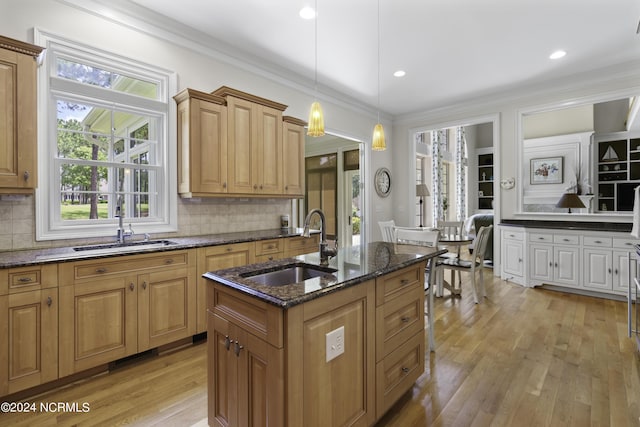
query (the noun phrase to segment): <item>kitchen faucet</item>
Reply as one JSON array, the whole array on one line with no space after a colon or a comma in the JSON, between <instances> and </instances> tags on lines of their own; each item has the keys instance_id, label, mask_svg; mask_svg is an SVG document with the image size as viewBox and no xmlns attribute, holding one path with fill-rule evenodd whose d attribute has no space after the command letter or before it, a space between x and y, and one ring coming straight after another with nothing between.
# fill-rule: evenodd
<instances>
[{"instance_id":1,"label":"kitchen faucet","mask_svg":"<svg viewBox=\"0 0 640 427\"><path fill-rule=\"evenodd\" d=\"M337 238L335 242L335 247L329 248L326 241L326 221L324 213L321 209L316 208L309 211L305 219L303 232L302 236L308 238L310 237L310 221L313 214L316 213L320 216L321 223L319 251L320 253L320 265L328 265L329 257L335 257L337 254Z\"/></svg>"},{"instance_id":2,"label":"kitchen faucet","mask_svg":"<svg viewBox=\"0 0 640 427\"><path fill-rule=\"evenodd\" d=\"M134 235L134 231L132 229L131 224L129 224L129 230L125 230L123 225L123 221L124 215L122 212L122 200L121 195L118 199L116 207L116 212L115 217L119 217L119 222L116 239L117 239L117 243L122 244L126 244L126 238Z\"/></svg>"}]
</instances>

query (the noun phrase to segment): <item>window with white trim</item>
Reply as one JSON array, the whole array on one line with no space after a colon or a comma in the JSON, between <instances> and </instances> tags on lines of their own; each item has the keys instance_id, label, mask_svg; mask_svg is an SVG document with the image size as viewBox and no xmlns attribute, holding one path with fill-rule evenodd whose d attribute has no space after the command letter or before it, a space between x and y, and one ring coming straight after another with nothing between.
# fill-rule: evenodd
<instances>
[{"instance_id":1,"label":"window with white trim","mask_svg":"<svg viewBox=\"0 0 640 427\"><path fill-rule=\"evenodd\" d=\"M172 135L170 121L174 107L169 94L175 92L175 74L134 60L64 40L38 31L35 35L46 48L45 61L40 70L39 90L41 103L39 140L40 176L36 202L37 219L36 230L38 240L106 236L115 235L119 212L136 233L176 231L176 203L175 172L168 138Z\"/></svg>"}]
</instances>

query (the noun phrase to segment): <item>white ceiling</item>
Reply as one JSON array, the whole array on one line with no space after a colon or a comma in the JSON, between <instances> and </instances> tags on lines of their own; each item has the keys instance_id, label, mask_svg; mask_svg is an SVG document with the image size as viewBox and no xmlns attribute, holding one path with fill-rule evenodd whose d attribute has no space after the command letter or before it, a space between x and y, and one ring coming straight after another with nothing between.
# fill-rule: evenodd
<instances>
[{"instance_id":1,"label":"white ceiling","mask_svg":"<svg viewBox=\"0 0 640 427\"><path fill-rule=\"evenodd\" d=\"M511 90L613 65L623 65L640 59L640 36L636 33L640 16L640 0L380 0L380 110L396 116L425 110ZM196 30L195 35L202 34L200 41L237 58L259 64L287 78L313 87L314 71L314 22L301 19L297 13L305 5L314 6L314 0L126 0L153 11L141 11L150 19L161 18L162 24ZM318 0L318 83L321 92L337 91L376 109L378 99L377 1L369 0ZM564 58L553 61L547 58L556 48L568 51ZM391 76L399 68L408 73L402 79Z\"/></svg>"}]
</instances>

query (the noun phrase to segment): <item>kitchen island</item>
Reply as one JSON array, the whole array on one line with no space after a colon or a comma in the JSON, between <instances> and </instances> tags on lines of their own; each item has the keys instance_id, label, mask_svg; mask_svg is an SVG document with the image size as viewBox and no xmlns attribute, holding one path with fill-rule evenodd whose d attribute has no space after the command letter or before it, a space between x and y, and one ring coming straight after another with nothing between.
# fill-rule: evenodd
<instances>
[{"instance_id":1,"label":"kitchen island","mask_svg":"<svg viewBox=\"0 0 640 427\"><path fill-rule=\"evenodd\" d=\"M373 425L414 383L424 370L425 353L424 304L424 269L428 260L446 252L438 249L381 242L340 249L327 267L320 267L319 253L206 273L204 277L212 281L207 290L209 413L209 425L249 425L308 426ZM259 277L296 266L318 271L318 276L287 284L274 285L259 281Z\"/></svg>"}]
</instances>

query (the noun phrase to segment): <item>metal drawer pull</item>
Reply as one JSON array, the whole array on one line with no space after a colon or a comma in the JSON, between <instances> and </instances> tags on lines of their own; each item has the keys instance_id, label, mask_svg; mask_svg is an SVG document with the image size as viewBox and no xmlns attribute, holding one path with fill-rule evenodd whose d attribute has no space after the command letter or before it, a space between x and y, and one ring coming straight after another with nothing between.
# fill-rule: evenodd
<instances>
[{"instance_id":1,"label":"metal drawer pull","mask_svg":"<svg viewBox=\"0 0 640 427\"><path fill-rule=\"evenodd\" d=\"M401 369L403 373L407 373L409 372L409 368L406 367L402 367Z\"/></svg>"},{"instance_id":2,"label":"metal drawer pull","mask_svg":"<svg viewBox=\"0 0 640 427\"><path fill-rule=\"evenodd\" d=\"M237 340L235 342L235 346L234 351L237 357L238 356L239 356L241 349L245 348L242 345L241 346Z\"/></svg>"},{"instance_id":3,"label":"metal drawer pull","mask_svg":"<svg viewBox=\"0 0 640 427\"><path fill-rule=\"evenodd\" d=\"M106 273L108 270L105 268L98 268L94 271L97 273Z\"/></svg>"},{"instance_id":4,"label":"metal drawer pull","mask_svg":"<svg viewBox=\"0 0 640 427\"><path fill-rule=\"evenodd\" d=\"M595 240L594 243L599 244L603 243L603 242L599 240Z\"/></svg>"},{"instance_id":5,"label":"metal drawer pull","mask_svg":"<svg viewBox=\"0 0 640 427\"><path fill-rule=\"evenodd\" d=\"M405 285L409 283L410 281L407 279L401 279L400 283L403 285Z\"/></svg>"},{"instance_id":6,"label":"metal drawer pull","mask_svg":"<svg viewBox=\"0 0 640 427\"><path fill-rule=\"evenodd\" d=\"M565 238L564 237L563 241L567 242L571 241L569 239Z\"/></svg>"},{"instance_id":7,"label":"metal drawer pull","mask_svg":"<svg viewBox=\"0 0 640 427\"><path fill-rule=\"evenodd\" d=\"M165 264L171 264L175 261L172 259L167 259L166 261L165 259Z\"/></svg>"},{"instance_id":8,"label":"metal drawer pull","mask_svg":"<svg viewBox=\"0 0 640 427\"><path fill-rule=\"evenodd\" d=\"M29 171L25 171L23 175L24 179L24 181L28 181L30 177L30 175Z\"/></svg>"},{"instance_id":9,"label":"metal drawer pull","mask_svg":"<svg viewBox=\"0 0 640 427\"><path fill-rule=\"evenodd\" d=\"M131 291L134 291L134 284L132 283L130 283L129 287Z\"/></svg>"},{"instance_id":10,"label":"metal drawer pull","mask_svg":"<svg viewBox=\"0 0 640 427\"><path fill-rule=\"evenodd\" d=\"M618 275L618 269L616 269L618 268L614 269L614 274L617 275Z\"/></svg>"},{"instance_id":11,"label":"metal drawer pull","mask_svg":"<svg viewBox=\"0 0 640 427\"><path fill-rule=\"evenodd\" d=\"M32 281L32 279L28 277L23 277L17 280L20 282L23 283L28 283Z\"/></svg>"},{"instance_id":12,"label":"metal drawer pull","mask_svg":"<svg viewBox=\"0 0 640 427\"><path fill-rule=\"evenodd\" d=\"M401 316L401 321L404 323L408 323L410 319L409 317L403 316L402 318Z\"/></svg>"},{"instance_id":13,"label":"metal drawer pull","mask_svg":"<svg viewBox=\"0 0 640 427\"><path fill-rule=\"evenodd\" d=\"M52 304L52 298L50 296L47 298L47 302L46 303L48 307L49 305L49 308Z\"/></svg>"},{"instance_id":14,"label":"metal drawer pull","mask_svg":"<svg viewBox=\"0 0 640 427\"><path fill-rule=\"evenodd\" d=\"M611 268L608 268L608 273L610 274L612 272Z\"/></svg>"},{"instance_id":15,"label":"metal drawer pull","mask_svg":"<svg viewBox=\"0 0 640 427\"><path fill-rule=\"evenodd\" d=\"M142 286L146 291L147 286L147 282L145 281L144 280Z\"/></svg>"},{"instance_id":16,"label":"metal drawer pull","mask_svg":"<svg viewBox=\"0 0 640 427\"><path fill-rule=\"evenodd\" d=\"M229 350L231 341L228 335L225 335L225 342L224 344L227 351Z\"/></svg>"},{"instance_id":17,"label":"metal drawer pull","mask_svg":"<svg viewBox=\"0 0 640 427\"><path fill-rule=\"evenodd\" d=\"M538 237L539 240L543 240L546 238L542 237Z\"/></svg>"}]
</instances>

